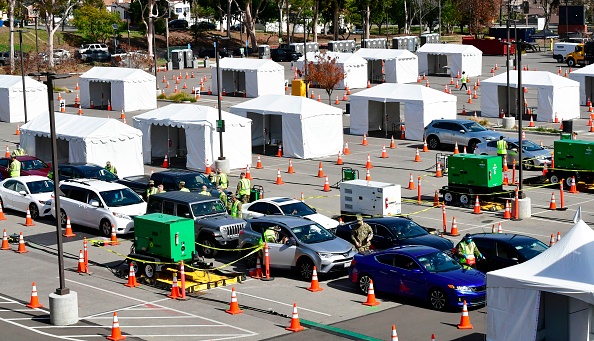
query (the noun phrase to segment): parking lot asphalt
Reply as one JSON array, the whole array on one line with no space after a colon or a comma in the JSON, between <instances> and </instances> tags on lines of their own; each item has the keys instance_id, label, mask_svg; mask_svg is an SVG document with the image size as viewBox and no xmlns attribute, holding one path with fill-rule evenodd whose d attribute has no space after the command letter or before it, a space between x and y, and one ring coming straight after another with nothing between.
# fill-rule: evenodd
<instances>
[{"instance_id":1,"label":"parking lot asphalt","mask_svg":"<svg viewBox=\"0 0 594 341\"><path fill-rule=\"evenodd\" d=\"M144 285L133 289L124 286L125 278L117 276L127 271L123 261L132 243L132 236L121 236L119 246L90 248L91 275L79 275L75 271L83 237L100 240L97 230L74 226L76 237L64 239L66 286L78 293L80 322L74 326L56 327L48 324L48 295L58 287L56 251L55 222L51 219L36 221L34 226L26 227L24 214L6 211L6 221L0 221L0 229L6 229L9 234L23 232L30 252L22 254L1 250L0 295L0 327L5 340L44 340L50 338L74 340L93 340L110 334L112 312L117 311L122 331L129 339L158 340L183 337L188 340L259 339L357 339L354 335L362 334L374 339L389 340L392 323L396 325L400 339L428 341L433 333L437 340L483 340L486 332L486 308L471 309L469 315L475 329L464 331L455 328L460 319L460 311L438 312L428 309L425 303L378 294L379 306L371 308L360 305L365 299L344 274L320 277L323 292L313 293L305 290L309 285L287 271L274 272L275 281L267 282L250 279L234 286L244 314L232 316L223 311L228 308L231 288L227 286L208 290L192 297L187 301L173 301L166 298L167 291ZM361 137L348 134L349 115L344 115L344 126L351 153L343 156L344 166L337 166L335 157L307 160L293 160L294 174L285 173L290 160L262 154L263 170L251 169L252 183L264 186L265 196L287 196L297 198L303 193L306 202L322 214L334 216L340 213L338 188L323 193L323 179L316 177L320 161L332 185L341 180L342 167L352 167L364 175L366 156L370 155L373 167L370 172L372 180L401 184L403 201L402 211L421 225L442 229L442 212L432 206L435 191L447 184L447 177L435 178L433 172L437 153L452 154L451 148L421 153L421 162L414 162L415 150L423 146L419 141L396 140L396 149L388 149L388 159L380 158L382 146L390 143L389 137L371 135L368 146L361 146ZM460 233L490 231L492 225L501 222L504 231L529 235L548 243L550 235L560 232L562 236L573 226L572 219L577 208L581 207L584 220L590 225L594 224L591 193L582 188L578 194L565 194L566 211L548 211L551 193L558 195L558 188L540 185L524 185L525 194L532 200L532 218L516 221L503 220L501 211L473 215L470 208L447 207L448 230L455 215ZM561 65L553 61L550 52L524 54L522 61L534 69L556 72ZM505 56L483 56L483 79L489 78L491 68L498 64L497 74L505 72ZM293 334L284 329L289 323L293 303L297 303L300 317L309 330ZM458 113L463 109L480 116L480 86L477 98L468 105L466 93L453 91L458 98ZM15 133L18 124L0 123L0 140L12 148L19 138ZM594 140L594 133L587 132L587 108L581 107L581 118L574 123L581 139ZM31 310L21 305L29 301L33 280L37 285L40 301L46 308ZM527 131L527 138L550 147L559 136ZM206 89L210 83L210 70L194 69L195 78L181 79L188 87L199 86L198 79L206 75ZM417 190L405 190L411 174L422 179L422 204L417 204ZM211 260L217 265L227 264L238 258L237 252L227 251ZM84 109L84 116L119 118L121 113ZM75 91L61 94L67 102L66 113L75 114ZM432 88L442 90L450 77L428 77ZM71 78L56 80L58 86L74 90L78 79L75 75ZM223 97L223 110L247 99ZM203 95L197 104L216 105L216 96ZM171 82L172 72L158 72L157 77L159 88L163 87L163 75ZM233 170L230 175L230 187L235 187L240 170ZM283 63L288 81L294 77L289 63ZM281 170L284 185L275 185L277 169ZM145 173L162 170L156 165L145 165ZM528 101L534 103L537 93L531 90L526 95ZM228 267L233 270L244 271L243 265L239 262ZM552 122L536 122L536 126L559 127ZM127 123L131 125L132 118L140 112L126 113ZM490 123L499 131L500 119L489 119ZM537 176L539 171L524 171L524 177ZM327 99L323 90L313 89L315 94ZM517 136L517 132L501 130L505 136ZM252 154L252 165L256 163L257 154ZM168 105L167 101L159 101L158 106ZM342 99L342 91L336 91L331 98L338 94ZM342 100L338 107L346 108ZM451 237L456 243L460 237Z\"/></svg>"}]
</instances>

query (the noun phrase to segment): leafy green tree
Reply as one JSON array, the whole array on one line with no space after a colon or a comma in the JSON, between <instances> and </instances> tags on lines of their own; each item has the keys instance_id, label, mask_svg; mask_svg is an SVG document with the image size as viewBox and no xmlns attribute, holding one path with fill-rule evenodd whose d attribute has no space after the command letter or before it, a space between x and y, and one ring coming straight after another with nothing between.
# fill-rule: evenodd
<instances>
[{"instance_id":1,"label":"leafy green tree","mask_svg":"<svg viewBox=\"0 0 594 341\"><path fill-rule=\"evenodd\" d=\"M103 8L98 8L91 5L85 5L80 8L74 10L74 16L73 23L86 40L92 41L105 42L116 32L125 26L118 13L116 12L110 12ZM114 30L113 25L117 25L118 29Z\"/></svg>"},{"instance_id":2,"label":"leafy green tree","mask_svg":"<svg viewBox=\"0 0 594 341\"><path fill-rule=\"evenodd\" d=\"M45 28L48 35L48 51L49 63L50 69L54 67L53 49L54 45L54 39L55 33L66 19L73 8L78 4L78 0L39 0L34 2L33 6L37 13L39 14L41 21L45 23Z\"/></svg>"}]
</instances>

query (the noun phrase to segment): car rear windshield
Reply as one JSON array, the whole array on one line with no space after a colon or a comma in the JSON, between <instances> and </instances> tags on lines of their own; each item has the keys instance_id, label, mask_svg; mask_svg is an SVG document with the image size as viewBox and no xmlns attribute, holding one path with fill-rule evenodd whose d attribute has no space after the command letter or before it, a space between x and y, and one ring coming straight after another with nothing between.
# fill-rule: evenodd
<instances>
[{"instance_id":1,"label":"car rear windshield","mask_svg":"<svg viewBox=\"0 0 594 341\"><path fill-rule=\"evenodd\" d=\"M85 178L99 179L101 180L111 182L117 180L118 178L117 176L103 168L95 168L91 169L85 169L82 171L84 179Z\"/></svg>"},{"instance_id":2,"label":"car rear windshield","mask_svg":"<svg viewBox=\"0 0 594 341\"><path fill-rule=\"evenodd\" d=\"M532 241L527 241L525 243L518 244L513 246L518 252L523 257L527 260L531 259L543 252L547 249L547 246L543 243L537 240Z\"/></svg>"},{"instance_id":3,"label":"car rear windshield","mask_svg":"<svg viewBox=\"0 0 594 341\"><path fill-rule=\"evenodd\" d=\"M280 206L281 209L285 215L290 215L302 217L305 216L315 214L315 211L305 204L301 202L294 202L296 203L292 203Z\"/></svg>"},{"instance_id":4,"label":"car rear windshield","mask_svg":"<svg viewBox=\"0 0 594 341\"><path fill-rule=\"evenodd\" d=\"M53 181L49 180L42 180L38 181L30 182L27 185L31 194L45 193L52 192L54 189L54 185Z\"/></svg>"},{"instance_id":5,"label":"car rear windshield","mask_svg":"<svg viewBox=\"0 0 594 341\"><path fill-rule=\"evenodd\" d=\"M478 132L488 130L476 122L467 122L469 123L464 123L463 126L470 132Z\"/></svg>"},{"instance_id":6,"label":"car rear windshield","mask_svg":"<svg viewBox=\"0 0 594 341\"><path fill-rule=\"evenodd\" d=\"M191 207L195 217L198 217L210 215L226 213L226 208L220 200L214 200L200 203L192 204Z\"/></svg>"},{"instance_id":7,"label":"car rear windshield","mask_svg":"<svg viewBox=\"0 0 594 341\"><path fill-rule=\"evenodd\" d=\"M416 223L412 221L405 220L401 220L388 225L389 228L392 232L396 236L400 239L404 239L417 237L422 236L429 233Z\"/></svg>"},{"instance_id":8,"label":"car rear windshield","mask_svg":"<svg viewBox=\"0 0 594 341\"><path fill-rule=\"evenodd\" d=\"M460 269L460 265L454 259L447 255L443 253L438 251L433 253L426 254L418 257L419 262L427 271L435 273L438 272L446 272L455 270Z\"/></svg>"},{"instance_id":9,"label":"car rear windshield","mask_svg":"<svg viewBox=\"0 0 594 341\"><path fill-rule=\"evenodd\" d=\"M317 243L326 241L331 240L335 238L333 235L320 225L315 223L311 223L311 224L295 227L291 229L294 234L298 240L304 243L309 244Z\"/></svg>"},{"instance_id":10,"label":"car rear windshield","mask_svg":"<svg viewBox=\"0 0 594 341\"><path fill-rule=\"evenodd\" d=\"M33 160L27 160L21 161L21 169L24 170L37 170L46 168L50 168L49 167L46 163L41 160L35 159L31 159Z\"/></svg>"},{"instance_id":11,"label":"car rear windshield","mask_svg":"<svg viewBox=\"0 0 594 341\"><path fill-rule=\"evenodd\" d=\"M138 204L143 202L142 198L129 188L121 188L121 189L99 192L103 200L108 207L118 207L131 205Z\"/></svg>"},{"instance_id":12,"label":"car rear windshield","mask_svg":"<svg viewBox=\"0 0 594 341\"><path fill-rule=\"evenodd\" d=\"M207 185L209 188L213 186L212 182L205 177L204 175L196 173L197 174L184 174L176 175L178 186L180 181L185 181L185 187L189 189L200 189L203 185Z\"/></svg>"}]
</instances>

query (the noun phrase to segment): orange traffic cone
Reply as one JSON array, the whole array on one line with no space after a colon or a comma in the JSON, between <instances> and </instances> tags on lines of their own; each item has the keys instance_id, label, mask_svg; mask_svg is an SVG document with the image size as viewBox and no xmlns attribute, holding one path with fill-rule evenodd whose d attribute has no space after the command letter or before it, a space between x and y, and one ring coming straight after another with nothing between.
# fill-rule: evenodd
<instances>
[{"instance_id":1,"label":"orange traffic cone","mask_svg":"<svg viewBox=\"0 0 594 341\"><path fill-rule=\"evenodd\" d=\"M574 177L573 175L571 184L570 189L568 192L569 193L578 193L575 179L575 175Z\"/></svg>"},{"instance_id":2,"label":"orange traffic cone","mask_svg":"<svg viewBox=\"0 0 594 341\"><path fill-rule=\"evenodd\" d=\"M552 247L555 243L556 242L554 234L551 234L550 240L549 247Z\"/></svg>"},{"instance_id":3,"label":"orange traffic cone","mask_svg":"<svg viewBox=\"0 0 594 341\"><path fill-rule=\"evenodd\" d=\"M62 97L60 92L58 92L58 95L57 100L60 101L62 100Z\"/></svg>"},{"instance_id":4,"label":"orange traffic cone","mask_svg":"<svg viewBox=\"0 0 594 341\"><path fill-rule=\"evenodd\" d=\"M347 93L347 95L351 95L351 91L349 87L348 86L347 84L345 87L345 89Z\"/></svg>"},{"instance_id":5,"label":"orange traffic cone","mask_svg":"<svg viewBox=\"0 0 594 341\"><path fill-rule=\"evenodd\" d=\"M281 172L280 174L280 169L277 169L277 177L275 183L277 185L281 185L285 183L282 181Z\"/></svg>"},{"instance_id":6,"label":"orange traffic cone","mask_svg":"<svg viewBox=\"0 0 594 341\"><path fill-rule=\"evenodd\" d=\"M415 188L414 181L412 173L410 173L410 177L409 184L407 188L407 189L412 190L416 189Z\"/></svg>"},{"instance_id":7,"label":"orange traffic cone","mask_svg":"<svg viewBox=\"0 0 594 341\"><path fill-rule=\"evenodd\" d=\"M323 170L322 166L322 162L319 163L319 168L317 176L319 178L323 178L325 176Z\"/></svg>"},{"instance_id":8,"label":"orange traffic cone","mask_svg":"<svg viewBox=\"0 0 594 341\"><path fill-rule=\"evenodd\" d=\"M318 95L317 101L319 102L323 102L321 100L321 95Z\"/></svg>"},{"instance_id":9,"label":"orange traffic cone","mask_svg":"<svg viewBox=\"0 0 594 341\"><path fill-rule=\"evenodd\" d=\"M345 141L345 145L343 150L343 154L345 155L349 155L350 153L349 144L348 146L348 141Z\"/></svg>"},{"instance_id":10,"label":"orange traffic cone","mask_svg":"<svg viewBox=\"0 0 594 341\"><path fill-rule=\"evenodd\" d=\"M230 307L226 312L233 315L240 314L244 312L240 309L238 304L236 292L234 287L232 287L231 298Z\"/></svg>"},{"instance_id":11,"label":"orange traffic cone","mask_svg":"<svg viewBox=\"0 0 594 341\"><path fill-rule=\"evenodd\" d=\"M457 142L455 143L454 154L459 154L458 142L457 144Z\"/></svg>"},{"instance_id":12,"label":"orange traffic cone","mask_svg":"<svg viewBox=\"0 0 594 341\"><path fill-rule=\"evenodd\" d=\"M383 145L382 148L381 158L388 158L388 157L385 145Z\"/></svg>"},{"instance_id":13,"label":"orange traffic cone","mask_svg":"<svg viewBox=\"0 0 594 341\"><path fill-rule=\"evenodd\" d=\"M6 229L4 229L3 233L2 242L2 246L1 244L0 250L10 250L12 249L9 244L8 241Z\"/></svg>"},{"instance_id":14,"label":"orange traffic cone","mask_svg":"<svg viewBox=\"0 0 594 341\"><path fill-rule=\"evenodd\" d=\"M283 155L282 146L283 145L279 143L278 145L277 154L274 156L278 157L282 157Z\"/></svg>"},{"instance_id":15,"label":"orange traffic cone","mask_svg":"<svg viewBox=\"0 0 594 341\"><path fill-rule=\"evenodd\" d=\"M368 168L366 171L366 181L371 181L371 178L370 171Z\"/></svg>"},{"instance_id":16,"label":"orange traffic cone","mask_svg":"<svg viewBox=\"0 0 594 341\"><path fill-rule=\"evenodd\" d=\"M207 175L210 175L208 174L212 173L212 171L211 164L210 164L208 159L205 159L205 172L203 172Z\"/></svg>"},{"instance_id":17,"label":"orange traffic cone","mask_svg":"<svg viewBox=\"0 0 594 341\"><path fill-rule=\"evenodd\" d=\"M335 105L339 105L340 104L339 99L337 94L335 101Z\"/></svg>"},{"instance_id":18,"label":"orange traffic cone","mask_svg":"<svg viewBox=\"0 0 594 341\"><path fill-rule=\"evenodd\" d=\"M466 301L464 300L462 311L462 314L460 322L457 326L458 329L473 329L473 326L471 325L467 307Z\"/></svg>"},{"instance_id":19,"label":"orange traffic cone","mask_svg":"<svg viewBox=\"0 0 594 341\"><path fill-rule=\"evenodd\" d=\"M84 259L83 251L81 250L79 250L79 255L78 266L76 272L79 273L86 273L89 271L87 271Z\"/></svg>"},{"instance_id":20,"label":"orange traffic cone","mask_svg":"<svg viewBox=\"0 0 594 341\"><path fill-rule=\"evenodd\" d=\"M180 297L181 297L177 280L177 276L175 275L174 274L173 279L171 291L171 294L166 296L172 299L177 299Z\"/></svg>"},{"instance_id":21,"label":"orange traffic cone","mask_svg":"<svg viewBox=\"0 0 594 341\"><path fill-rule=\"evenodd\" d=\"M313 90L312 90L310 98L313 99L315 99L315 95Z\"/></svg>"},{"instance_id":22,"label":"orange traffic cone","mask_svg":"<svg viewBox=\"0 0 594 341\"><path fill-rule=\"evenodd\" d=\"M288 168L287 173L291 174L295 173L293 168L292 159L289 159L289 164Z\"/></svg>"},{"instance_id":23,"label":"orange traffic cone","mask_svg":"<svg viewBox=\"0 0 594 341\"><path fill-rule=\"evenodd\" d=\"M389 148L391 149L395 149L396 147L393 135L392 134Z\"/></svg>"},{"instance_id":24,"label":"orange traffic cone","mask_svg":"<svg viewBox=\"0 0 594 341\"><path fill-rule=\"evenodd\" d=\"M366 169L370 169L374 167L372 165L371 163L370 154L368 154L367 157L367 159L365 167Z\"/></svg>"},{"instance_id":25,"label":"orange traffic cone","mask_svg":"<svg viewBox=\"0 0 594 341\"><path fill-rule=\"evenodd\" d=\"M251 180L253 180L252 175L251 177L250 166L248 165L246 165L246 169L245 174L246 179Z\"/></svg>"},{"instance_id":26,"label":"orange traffic cone","mask_svg":"<svg viewBox=\"0 0 594 341\"><path fill-rule=\"evenodd\" d=\"M421 162L421 160L418 148L417 147L416 152L414 162Z\"/></svg>"},{"instance_id":27,"label":"orange traffic cone","mask_svg":"<svg viewBox=\"0 0 594 341\"><path fill-rule=\"evenodd\" d=\"M113 341L118 341L126 339L126 337L121 334L121 332L117 315L117 312L114 312L113 318L112 331L111 336L108 336L107 339Z\"/></svg>"},{"instance_id":28,"label":"orange traffic cone","mask_svg":"<svg viewBox=\"0 0 594 341\"><path fill-rule=\"evenodd\" d=\"M368 145L367 136L365 132L363 135L362 145L365 146L367 146Z\"/></svg>"},{"instance_id":29,"label":"orange traffic cone","mask_svg":"<svg viewBox=\"0 0 594 341\"><path fill-rule=\"evenodd\" d=\"M503 219L511 219L511 212L509 200L507 200L505 206L504 214L503 215Z\"/></svg>"},{"instance_id":30,"label":"orange traffic cone","mask_svg":"<svg viewBox=\"0 0 594 341\"><path fill-rule=\"evenodd\" d=\"M371 88L371 85L369 79L367 83L367 88Z\"/></svg>"},{"instance_id":31,"label":"orange traffic cone","mask_svg":"<svg viewBox=\"0 0 594 341\"><path fill-rule=\"evenodd\" d=\"M77 81L75 88L75 90L80 90L78 82Z\"/></svg>"},{"instance_id":32,"label":"orange traffic cone","mask_svg":"<svg viewBox=\"0 0 594 341\"><path fill-rule=\"evenodd\" d=\"M297 332L304 330L305 328L300 325L300 322L296 303L294 303L292 315L291 322L290 326L285 328L285 329L290 331Z\"/></svg>"},{"instance_id":33,"label":"orange traffic cone","mask_svg":"<svg viewBox=\"0 0 594 341\"><path fill-rule=\"evenodd\" d=\"M80 107L80 98L78 93L77 92L75 99L74 106L76 107Z\"/></svg>"},{"instance_id":34,"label":"orange traffic cone","mask_svg":"<svg viewBox=\"0 0 594 341\"><path fill-rule=\"evenodd\" d=\"M126 118L125 114L124 109L121 110L120 119L122 119L122 120Z\"/></svg>"},{"instance_id":35,"label":"orange traffic cone","mask_svg":"<svg viewBox=\"0 0 594 341\"><path fill-rule=\"evenodd\" d=\"M425 85L426 87L430 87L430 84L428 79L427 78Z\"/></svg>"},{"instance_id":36,"label":"orange traffic cone","mask_svg":"<svg viewBox=\"0 0 594 341\"><path fill-rule=\"evenodd\" d=\"M475 202L474 209L473 213L476 214L481 214L481 208L479 198L477 194Z\"/></svg>"},{"instance_id":37,"label":"orange traffic cone","mask_svg":"<svg viewBox=\"0 0 594 341\"><path fill-rule=\"evenodd\" d=\"M70 220L68 216L67 215L66 225L66 229L64 234L62 235L65 237L72 237L77 236L73 233Z\"/></svg>"},{"instance_id":38,"label":"orange traffic cone","mask_svg":"<svg viewBox=\"0 0 594 341\"><path fill-rule=\"evenodd\" d=\"M5 157L10 158L11 156L10 151L8 145L6 146Z\"/></svg>"},{"instance_id":39,"label":"orange traffic cone","mask_svg":"<svg viewBox=\"0 0 594 341\"><path fill-rule=\"evenodd\" d=\"M135 287L138 287L139 285L136 281L136 280L133 263L130 263L129 274L128 279L128 283L124 285L131 288Z\"/></svg>"},{"instance_id":40,"label":"orange traffic cone","mask_svg":"<svg viewBox=\"0 0 594 341\"><path fill-rule=\"evenodd\" d=\"M326 176L325 179L323 190L324 192L328 192L331 191L329 183L328 176Z\"/></svg>"},{"instance_id":41,"label":"orange traffic cone","mask_svg":"<svg viewBox=\"0 0 594 341\"><path fill-rule=\"evenodd\" d=\"M2 209L2 205L0 203L0 221L5 220L6 220L6 218L4 214Z\"/></svg>"},{"instance_id":42,"label":"orange traffic cone","mask_svg":"<svg viewBox=\"0 0 594 341\"><path fill-rule=\"evenodd\" d=\"M35 282L33 282L32 285L32 291L30 301L30 303L26 305L29 308L35 309L37 308L41 308L44 306L43 305L39 303L38 295Z\"/></svg>"},{"instance_id":43,"label":"orange traffic cone","mask_svg":"<svg viewBox=\"0 0 594 341\"><path fill-rule=\"evenodd\" d=\"M107 110L110 111L112 110L111 104L109 99L108 101L107 104Z\"/></svg>"},{"instance_id":44,"label":"orange traffic cone","mask_svg":"<svg viewBox=\"0 0 594 341\"><path fill-rule=\"evenodd\" d=\"M111 234L109 244L112 245L119 245L120 243L118 242L115 228L114 224L112 224L111 229Z\"/></svg>"},{"instance_id":45,"label":"orange traffic cone","mask_svg":"<svg viewBox=\"0 0 594 341\"><path fill-rule=\"evenodd\" d=\"M19 242L18 249L14 252L21 253L25 253L29 252L29 251L25 249L25 244L22 232L20 232L19 238Z\"/></svg>"},{"instance_id":46,"label":"orange traffic cone","mask_svg":"<svg viewBox=\"0 0 594 341\"><path fill-rule=\"evenodd\" d=\"M392 325L391 341L398 341L398 338L396 329L395 325Z\"/></svg>"},{"instance_id":47,"label":"orange traffic cone","mask_svg":"<svg viewBox=\"0 0 594 341\"><path fill-rule=\"evenodd\" d=\"M343 95L342 100L345 101L347 101L348 100L347 95L345 90L343 93Z\"/></svg>"},{"instance_id":48,"label":"orange traffic cone","mask_svg":"<svg viewBox=\"0 0 594 341\"><path fill-rule=\"evenodd\" d=\"M428 140L424 139L424 142L422 151L425 152L429 152L428 145L427 146L427 141Z\"/></svg>"},{"instance_id":49,"label":"orange traffic cone","mask_svg":"<svg viewBox=\"0 0 594 341\"><path fill-rule=\"evenodd\" d=\"M161 167L164 168L169 168L168 155L169 154L165 154L164 160Z\"/></svg>"},{"instance_id":50,"label":"orange traffic cone","mask_svg":"<svg viewBox=\"0 0 594 341\"><path fill-rule=\"evenodd\" d=\"M459 236L458 228L457 226L456 219L457 218L453 217L451 230L450 235L453 236Z\"/></svg>"},{"instance_id":51,"label":"orange traffic cone","mask_svg":"<svg viewBox=\"0 0 594 341\"><path fill-rule=\"evenodd\" d=\"M374 281L370 280L368 288L367 299L366 301L362 303L363 305L372 306L376 306L380 304L380 303L376 301L375 293L374 292L373 282Z\"/></svg>"},{"instance_id":52,"label":"orange traffic cone","mask_svg":"<svg viewBox=\"0 0 594 341\"><path fill-rule=\"evenodd\" d=\"M505 171L503 180L502 185L509 185L509 180L507 172L506 173Z\"/></svg>"},{"instance_id":53,"label":"orange traffic cone","mask_svg":"<svg viewBox=\"0 0 594 341\"><path fill-rule=\"evenodd\" d=\"M319 285L316 268L314 265L312 273L312 279L311 284L309 288L306 289L309 291L314 292L318 292L323 290Z\"/></svg>"},{"instance_id":54,"label":"orange traffic cone","mask_svg":"<svg viewBox=\"0 0 594 341\"><path fill-rule=\"evenodd\" d=\"M256 169L263 169L263 168L261 160L261 156L258 154L257 158L257 162Z\"/></svg>"},{"instance_id":55,"label":"orange traffic cone","mask_svg":"<svg viewBox=\"0 0 594 341\"><path fill-rule=\"evenodd\" d=\"M532 115L530 115L530 118L529 127L535 127Z\"/></svg>"},{"instance_id":56,"label":"orange traffic cone","mask_svg":"<svg viewBox=\"0 0 594 341\"><path fill-rule=\"evenodd\" d=\"M507 158L505 154L503 157L503 164L502 169L503 167L503 172L507 172L509 170L508 167Z\"/></svg>"},{"instance_id":57,"label":"orange traffic cone","mask_svg":"<svg viewBox=\"0 0 594 341\"><path fill-rule=\"evenodd\" d=\"M555 210L557 209L554 193L553 191L551 198L549 208L551 210Z\"/></svg>"},{"instance_id":58,"label":"orange traffic cone","mask_svg":"<svg viewBox=\"0 0 594 341\"><path fill-rule=\"evenodd\" d=\"M25 226L29 227L31 226L35 226L35 224L33 222L29 208L27 208L26 215L26 221L24 225Z\"/></svg>"},{"instance_id":59,"label":"orange traffic cone","mask_svg":"<svg viewBox=\"0 0 594 341\"><path fill-rule=\"evenodd\" d=\"M83 113L82 107L79 106L78 109L77 113L79 116L84 114Z\"/></svg>"},{"instance_id":60,"label":"orange traffic cone","mask_svg":"<svg viewBox=\"0 0 594 341\"><path fill-rule=\"evenodd\" d=\"M502 225L500 221L498 224L498 226L497 233L500 234L504 233L503 232L502 229Z\"/></svg>"},{"instance_id":61,"label":"orange traffic cone","mask_svg":"<svg viewBox=\"0 0 594 341\"><path fill-rule=\"evenodd\" d=\"M438 160L436 168L436 172L435 176L438 177L443 177L441 166L440 160L439 162Z\"/></svg>"},{"instance_id":62,"label":"orange traffic cone","mask_svg":"<svg viewBox=\"0 0 594 341\"><path fill-rule=\"evenodd\" d=\"M341 157L341 153L339 150L338 154L338 158L336 164L337 165L343 165L343 162Z\"/></svg>"},{"instance_id":63,"label":"orange traffic cone","mask_svg":"<svg viewBox=\"0 0 594 341\"><path fill-rule=\"evenodd\" d=\"M556 240L557 242L561 240L561 235L559 231L557 234L557 239Z\"/></svg>"},{"instance_id":64,"label":"orange traffic cone","mask_svg":"<svg viewBox=\"0 0 594 341\"><path fill-rule=\"evenodd\" d=\"M555 112L554 119L554 123L559 123L559 118L558 120L557 112Z\"/></svg>"}]
</instances>

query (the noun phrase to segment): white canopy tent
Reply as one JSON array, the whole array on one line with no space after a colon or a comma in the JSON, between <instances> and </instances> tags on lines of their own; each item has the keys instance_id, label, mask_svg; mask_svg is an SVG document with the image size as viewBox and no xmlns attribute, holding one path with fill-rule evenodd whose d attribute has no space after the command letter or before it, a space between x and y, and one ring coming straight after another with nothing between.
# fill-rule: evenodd
<instances>
[{"instance_id":1,"label":"white canopy tent","mask_svg":"<svg viewBox=\"0 0 594 341\"><path fill-rule=\"evenodd\" d=\"M22 76L0 75L0 121L7 122L25 122L23 96ZM48 107L47 86L29 77L25 77L25 85L27 108L27 120L31 120L43 113L47 113Z\"/></svg>"},{"instance_id":2,"label":"white canopy tent","mask_svg":"<svg viewBox=\"0 0 594 341\"><path fill-rule=\"evenodd\" d=\"M433 74L448 74L453 78L465 71L467 76L472 77L480 76L482 71L482 51L471 45L449 44L425 44L417 50L417 54L419 62L419 73L428 75Z\"/></svg>"},{"instance_id":3,"label":"white canopy tent","mask_svg":"<svg viewBox=\"0 0 594 341\"><path fill-rule=\"evenodd\" d=\"M545 71L522 71L522 86L530 90L538 90L536 120L546 122L553 122L556 114L559 120L576 118L580 118L579 103L579 82ZM507 85L507 76L505 72L481 82L482 92L481 107L482 117L499 117L501 110L506 111ZM514 70L509 71L510 83L510 87L517 88L517 82L518 72ZM517 91L511 90L511 103L516 103L517 99ZM512 105L512 114L515 114L515 105Z\"/></svg>"},{"instance_id":4,"label":"white canopy tent","mask_svg":"<svg viewBox=\"0 0 594 341\"><path fill-rule=\"evenodd\" d=\"M385 74L385 82L390 83L412 83L416 81L418 76L418 59L416 55L407 50L389 49L381 49L363 48L354 53L364 59L368 62L367 78L380 83Z\"/></svg>"},{"instance_id":5,"label":"white canopy tent","mask_svg":"<svg viewBox=\"0 0 594 341\"><path fill-rule=\"evenodd\" d=\"M216 122L218 118L218 110L210 106L205 106L190 104L169 104L169 105L144 113L133 118L133 126L143 132L143 147L144 163L151 163L151 158L164 158L165 154L183 156L187 156L186 167L191 169L206 170L206 160L212 165L219 155L219 134L216 130ZM247 164L251 166L251 149L250 145L251 137L251 120L222 111L222 117L225 122L225 131L223 135L223 147L224 155L229 161L231 169L245 168Z\"/></svg>"},{"instance_id":6,"label":"white canopy tent","mask_svg":"<svg viewBox=\"0 0 594 341\"><path fill-rule=\"evenodd\" d=\"M82 108L91 108L91 101L95 108L107 108L109 99L113 111L125 111L148 110L157 108L156 87L156 77L140 69L123 68L119 67L94 67L81 75L79 80L80 92L80 100Z\"/></svg>"},{"instance_id":7,"label":"white canopy tent","mask_svg":"<svg viewBox=\"0 0 594 341\"><path fill-rule=\"evenodd\" d=\"M101 118L55 113L55 121L57 140L58 163L93 163L103 166L109 160L117 169L119 177L144 174L142 147L142 132L115 119ZM47 112L30 121L21 127L20 143L29 154L34 155L47 162L51 161L51 144L50 135L49 116Z\"/></svg>"},{"instance_id":8,"label":"white canopy tent","mask_svg":"<svg viewBox=\"0 0 594 341\"><path fill-rule=\"evenodd\" d=\"M572 229L548 250L530 260L518 265L487 273L487 341L507 340L576 340L585 341L594 339L594 263L594 232L581 218Z\"/></svg>"},{"instance_id":9,"label":"white canopy tent","mask_svg":"<svg viewBox=\"0 0 594 341\"><path fill-rule=\"evenodd\" d=\"M280 95L285 93L285 87L284 67L281 65L269 59L228 58L219 59L219 68L221 75L221 87L227 93L243 94L250 98L268 94L275 94ZM215 95L218 94L217 81L217 69L214 65L211 69L213 89L212 91Z\"/></svg>"},{"instance_id":10,"label":"white canopy tent","mask_svg":"<svg viewBox=\"0 0 594 341\"><path fill-rule=\"evenodd\" d=\"M580 105L587 105L587 101L590 100L590 101L594 100L594 65L590 65L577 69L569 73L569 78L580 83Z\"/></svg>"},{"instance_id":11,"label":"white canopy tent","mask_svg":"<svg viewBox=\"0 0 594 341\"><path fill-rule=\"evenodd\" d=\"M351 53L329 52L325 52L325 58L336 58L336 66L342 69L344 76L343 80L334 87L334 89L345 89L348 84L349 89L366 88L368 79L367 76L367 61L358 55ZM318 52L308 52L306 55L307 59L307 63L314 62L312 63L317 64L317 56L322 54ZM304 57L300 57L297 62L297 68L303 71Z\"/></svg>"},{"instance_id":12,"label":"white canopy tent","mask_svg":"<svg viewBox=\"0 0 594 341\"><path fill-rule=\"evenodd\" d=\"M422 141L425 126L435 119L456 119L456 96L444 93L437 90L416 84L405 84L385 83L351 95L350 99L351 105L350 134L361 135L366 132L380 130L389 131L392 126L398 126L402 120L405 124L406 130L405 139Z\"/></svg>"},{"instance_id":13,"label":"white canopy tent","mask_svg":"<svg viewBox=\"0 0 594 341\"><path fill-rule=\"evenodd\" d=\"M335 155L342 150L343 136L342 110L305 97L284 95L266 95L235 105L230 108L231 113L252 119L252 146L258 146L276 141L282 141L283 155L293 157L305 159L323 157Z\"/></svg>"}]
</instances>

